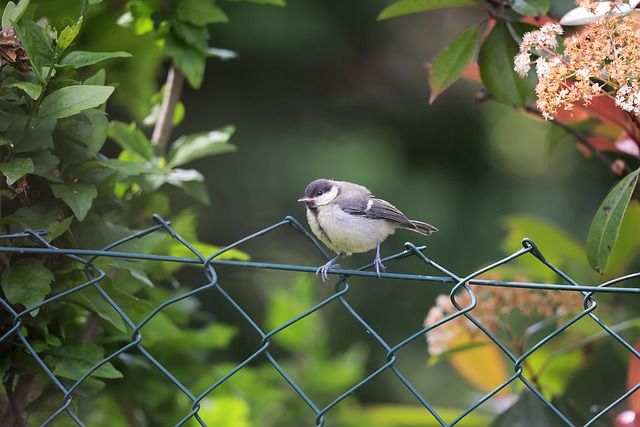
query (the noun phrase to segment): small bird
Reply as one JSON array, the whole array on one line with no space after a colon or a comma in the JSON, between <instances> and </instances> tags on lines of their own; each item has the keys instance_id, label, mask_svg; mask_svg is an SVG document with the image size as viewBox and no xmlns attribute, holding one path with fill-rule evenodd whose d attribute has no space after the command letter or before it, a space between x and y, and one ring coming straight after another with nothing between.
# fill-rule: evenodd
<instances>
[{"instance_id":1,"label":"small bird","mask_svg":"<svg viewBox=\"0 0 640 427\"><path fill-rule=\"evenodd\" d=\"M420 221L410 220L399 210L387 201L374 197L366 187L345 181L337 181L326 179L317 179L307 186L303 197L297 200L306 203L307 219L312 231L324 244L337 253L336 257L317 269L316 275L320 274L323 281L327 282L328 272L331 268L341 268L336 262L341 256L348 256L354 253L361 253L376 248L374 264L378 277L380 277L380 270L385 268L380 257L380 244L399 227L427 235L439 231L436 227Z\"/></svg>"}]
</instances>

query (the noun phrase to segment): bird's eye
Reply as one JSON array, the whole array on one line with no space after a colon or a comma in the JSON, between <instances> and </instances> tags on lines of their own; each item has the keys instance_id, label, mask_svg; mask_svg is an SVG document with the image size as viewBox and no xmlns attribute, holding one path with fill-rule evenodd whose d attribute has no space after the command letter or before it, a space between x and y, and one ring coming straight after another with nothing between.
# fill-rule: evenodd
<instances>
[{"instance_id":1,"label":"bird's eye","mask_svg":"<svg viewBox=\"0 0 640 427\"><path fill-rule=\"evenodd\" d=\"M317 190L316 192L316 196L321 196L323 193L323 191L321 190Z\"/></svg>"}]
</instances>

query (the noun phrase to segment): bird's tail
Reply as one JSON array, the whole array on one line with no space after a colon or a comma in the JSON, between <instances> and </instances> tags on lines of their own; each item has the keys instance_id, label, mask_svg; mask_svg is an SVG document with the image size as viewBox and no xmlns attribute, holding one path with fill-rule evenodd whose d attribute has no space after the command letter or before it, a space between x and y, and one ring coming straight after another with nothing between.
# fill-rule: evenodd
<instances>
[{"instance_id":1,"label":"bird's tail","mask_svg":"<svg viewBox=\"0 0 640 427\"><path fill-rule=\"evenodd\" d=\"M426 223L420 221L410 220L411 225L413 225L413 227L407 227L408 230L411 230L419 233L425 235L429 235L438 231L438 229L430 224Z\"/></svg>"}]
</instances>

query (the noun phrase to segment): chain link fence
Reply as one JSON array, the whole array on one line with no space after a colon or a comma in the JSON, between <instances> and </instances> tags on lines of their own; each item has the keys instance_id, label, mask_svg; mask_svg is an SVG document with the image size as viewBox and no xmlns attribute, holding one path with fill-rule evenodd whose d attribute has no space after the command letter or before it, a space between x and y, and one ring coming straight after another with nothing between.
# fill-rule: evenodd
<instances>
[{"instance_id":1,"label":"chain link fence","mask_svg":"<svg viewBox=\"0 0 640 427\"><path fill-rule=\"evenodd\" d=\"M355 270L332 270L330 276L335 282L335 292L312 307L272 330L264 330L224 288L215 270L224 264L241 268L268 269L315 273L316 266L290 265L220 259L222 254L247 242L282 228L301 234L326 256L330 256L297 220L291 217L244 238L212 254L203 254L173 230L170 222L155 215L156 225L98 250L65 249L52 246L45 239L46 231L30 230L0 237L3 242L0 253L62 256L83 266L85 278L62 292L53 292L42 302L19 311L5 299L0 299L1 309L8 313L12 323L4 328L5 332L0 338L0 347L11 341L20 341L28 354L61 394L60 404L43 425L55 425L65 414L78 426L86 425L76 409L80 397L77 390L99 369L118 358L134 353L144 358L168 379L177 393L191 402L191 410L175 425L179 426L195 422L206 425L199 412L203 400L237 373L257 360L271 364L289 385L291 394L305 402L309 409L309 419L302 424L319 426L332 425L328 420L331 411L364 386L384 373L393 375L424 409L442 426L465 425L465 418L514 382L520 382L566 425L578 425L563 408L544 396L532 380L525 375L523 365L532 354L583 318L594 323L632 358L640 359L638 351L613 328L596 316L597 299L603 294L640 295L640 287L631 286L640 274L636 273L594 286L581 285L547 261L533 241L524 238L522 249L462 278L425 256L425 248L406 243L404 250L384 259L385 263L413 256L440 275L421 275L383 272L382 279L406 280L426 284L433 283L444 284L451 289L450 296L456 310L435 323L425 326L398 342L387 342L345 298L350 290L349 279L360 276L375 277L371 264ZM242 321L260 337L260 345L247 357L210 384L203 392L196 394L145 348L144 326L160 313L179 301L195 297L208 290L215 291L216 296L229 304ZM437 328L463 315L500 350L513 366L513 373L502 383L481 397L452 420L447 420L418 390L410 373L400 371L397 363L399 351ZM386 353L386 361L329 403L321 404L308 395L280 363L272 350L271 341L273 336L333 302L340 305L373 339L376 345ZM130 334L130 341L88 369L72 385L58 378L22 329L25 319L53 304L87 288L96 289L104 303L108 304L126 324ZM471 312L479 303L472 286L531 289L581 294L583 309L519 356L507 347ZM96 265L96 260L113 257L135 261L177 263L201 266L205 278L204 283L158 305L140 321L134 322L100 283L108 274ZM532 257L564 280L565 284L488 280L478 277L520 257ZM142 239L154 233L168 233L192 253L192 257L173 257L118 251L119 246L136 239ZM598 425L619 405L640 387L640 382L604 406L591 410L590 418L582 425ZM25 238L36 244L12 246ZM463 303L460 294L467 295Z\"/></svg>"}]
</instances>

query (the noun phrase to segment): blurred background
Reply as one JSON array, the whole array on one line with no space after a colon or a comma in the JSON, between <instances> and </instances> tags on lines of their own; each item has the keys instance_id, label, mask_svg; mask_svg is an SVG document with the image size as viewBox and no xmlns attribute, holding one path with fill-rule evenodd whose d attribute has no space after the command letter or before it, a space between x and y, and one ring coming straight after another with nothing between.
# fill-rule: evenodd
<instances>
[{"instance_id":1,"label":"blurred background","mask_svg":"<svg viewBox=\"0 0 640 427\"><path fill-rule=\"evenodd\" d=\"M306 225L304 206L296 202L310 181L322 177L356 182L368 187L376 196L389 200L411 218L429 222L441 230L429 238L400 230L382 245L383 257L403 250L405 241L427 246L426 255L461 277L504 256L505 217L524 214L547 219L584 243L592 216L614 181L600 163L581 154L572 140L559 137L548 123L528 118L499 103L475 101L481 86L472 82L460 81L430 105L426 64L466 26L483 18L484 14L459 8L420 14L379 22L375 17L392 1L354 0L339 3L314 0L295 0L281 8L240 2L221 3L231 22L214 26L210 46L234 50L240 56L230 61L210 60L201 90L184 89L185 119L174 131L174 136L211 130L230 124L238 128L232 139L238 152L208 158L192 165L205 175L212 203L200 209L200 239L215 245L227 245L291 215ZM355 279L347 299L387 342L397 343L419 330L437 295L450 292L450 285ZM139 120L149 113L141 107L164 82L167 70L160 66L150 71L146 55L134 51L134 58L114 63L114 76L132 76L133 87L121 86L108 110L111 117L124 121ZM295 274L225 267L218 272L223 288L253 316L261 320L267 301L276 289L291 289ZM459 398L450 369L443 365L427 366L426 342L418 340L402 350L399 366L426 397L442 405ZM241 247L256 261L319 266L326 260L297 233L280 230ZM337 305L322 311L330 332L330 352L338 353L354 342L366 349L367 373L383 364L386 353ZM104 24L92 26L90 19L81 36L84 50L139 50L140 38L131 41L130 31ZM389 375L384 375L357 393L362 402L398 401L416 403L413 397ZM78 2L66 0L39 4L39 13L57 18L77 15ZM230 359L255 351L258 336L241 333L227 355ZM224 303L205 299L204 307L218 322L239 323ZM414 258L386 265L390 272L436 274ZM340 263L346 268L355 268L372 261L373 253L356 255ZM119 16L125 2L105 1L99 12ZM202 280L199 272L185 271L182 276L183 286L197 286ZM332 294L333 286L313 280L318 301ZM198 202L176 197L172 201L175 213ZM143 82L150 72L156 80Z\"/></svg>"}]
</instances>

